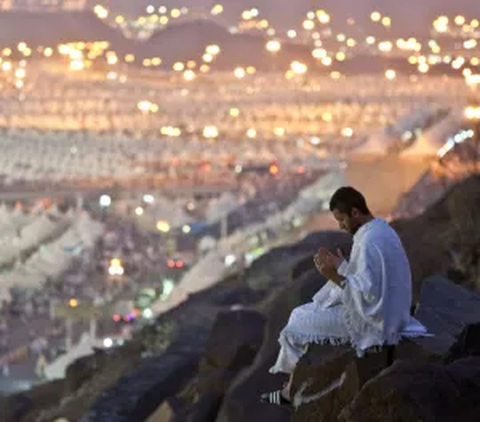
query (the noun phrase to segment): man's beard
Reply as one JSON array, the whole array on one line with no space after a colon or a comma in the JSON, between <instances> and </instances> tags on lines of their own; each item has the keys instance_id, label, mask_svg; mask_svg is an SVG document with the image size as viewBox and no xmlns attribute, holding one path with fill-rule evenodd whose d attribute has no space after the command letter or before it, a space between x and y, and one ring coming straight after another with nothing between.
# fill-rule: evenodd
<instances>
[{"instance_id":1,"label":"man's beard","mask_svg":"<svg viewBox=\"0 0 480 422\"><path fill-rule=\"evenodd\" d=\"M357 222L355 222L351 224L350 229L351 227L350 231L351 235L355 235L361 227L361 223Z\"/></svg>"}]
</instances>

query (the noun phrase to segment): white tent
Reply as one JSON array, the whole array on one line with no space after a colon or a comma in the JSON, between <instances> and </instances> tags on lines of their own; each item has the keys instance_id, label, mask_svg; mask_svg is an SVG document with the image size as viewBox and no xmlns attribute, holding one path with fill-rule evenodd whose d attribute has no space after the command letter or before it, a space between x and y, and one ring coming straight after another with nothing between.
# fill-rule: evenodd
<instances>
[{"instance_id":1,"label":"white tent","mask_svg":"<svg viewBox=\"0 0 480 422\"><path fill-rule=\"evenodd\" d=\"M103 346L102 342L98 340L92 340L88 334L84 333L79 342L71 350L54 361L45 368L45 374L48 379L52 380L57 379L61 379L65 377L68 366L78 359L90 355L94 353L94 348L99 348Z\"/></svg>"},{"instance_id":2,"label":"white tent","mask_svg":"<svg viewBox=\"0 0 480 422\"><path fill-rule=\"evenodd\" d=\"M238 207L238 202L233 194L229 192L225 192L218 199L216 198L211 200L208 205L207 216L207 220L210 224L226 216Z\"/></svg>"},{"instance_id":3,"label":"white tent","mask_svg":"<svg viewBox=\"0 0 480 422\"><path fill-rule=\"evenodd\" d=\"M391 142L391 140L385 132L386 131L383 131L372 134L364 144L354 150L352 154L355 155L386 155L388 147Z\"/></svg>"},{"instance_id":4,"label":"white tent","mask_svg":"<svg viewBox=\"0 0 480 422\"><path fill-rule=\"evenodd\" d=\"M454 135L461 126L461 124L457 119L450 115L449 115L428 130L410 147L403 152L401 156L406 158L417 157L433 157L437 155L439 150L448 140L453 135Z\"/></svg>"},{"instance_id":5,"label":"white tent","mask_svg":"<svg viewBox=\"0 0 480 422\"><path fill-rule=\"evenodd\" d=\"M151 208L151 213L156 220L156 221L161 220L167 221L171 227L179 227L185 224L188 224L192 222L192 219L185 211L180 205L163 197L155 198L155 204Z\"/></svg>"}]
</instances>

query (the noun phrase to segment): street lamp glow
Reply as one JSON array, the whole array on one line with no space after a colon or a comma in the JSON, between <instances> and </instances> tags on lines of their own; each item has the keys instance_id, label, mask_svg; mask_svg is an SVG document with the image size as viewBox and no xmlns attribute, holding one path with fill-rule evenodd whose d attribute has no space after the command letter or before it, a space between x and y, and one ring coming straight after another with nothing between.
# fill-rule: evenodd
<instances>
[{"instance_id":1,"label":"street lamp glow","mask_svg":"<svg viewBox=\"0 0 480 422\"><path fill-rule=\"evenodd\" d=\"M456 25L461 26L463 26L465 24L466 20L464 16L459 15L457 16L456 16L454 21Z\"/></svg>"},{"instance_id":2,"label":"street lamp glow","mask_svg":"<svg viewBox=\"0 0 480 422\"><path fill-rule=\"evenodd\" d=\"M466 108L464 112L465 116L468 120L473 120L477 121L480 120L480 106L470 106Z\"/></svg>"},{"instance_id":3,"label":"street lamp glow","mask_svg":"<svg viewBox=\"0 0 480 422\"><path fill-rule=\"evenodd\" d=\"M151 204L155 202L155 199L153 195L149 194L145 194L142 199L143 199L144 202L148 204Z\"/></svg>"},{"instance_id":4,"label":"street lamp glow","mask_svg":"<svg viewBox=\"0 0 480 422\"><path fill-rule=\"evenodd\" d=\"M302 75L306 73L308 69L307 65L303 63L298 61L295 61L291 63L291 70L297 75Z\"/></svg>"},{"instance_id":5,"label":"street lamp glow","mask_svg":"<svg viewBox=\"0 0 480 422\"><path fill-rule=\"evenodd\" d=\"M136 215L138 216L142 216L144 213L144 209L141 207L137 207L135 211Z\"/></svg>"},{"instance_id":6,"label":"street lamp glow","mask_svg":"<svg viewBox=\"0 0 480 422\"><path fill-rule=\"evenodd\" d=\"M212 139L218 137L219 132L216 126L205 126L203 130L203 136L208 139Z\"/></svg>"},{"instance_id":7,"label":"street lamp glow","mask_svg":"<svg viewBox=\"0 0 480 422\"><path fill-rule=\"evenodd\" d=\"M302 25L304 29L310 31L314 29L315 28L315 24L314 21L308 19L304 21Z\"/></svg>"},{"instance_id":8,"label":"street lamp glow","mask_svg":"<svg viewBox=\"0 0 480 422\"><path fill-rule=\"evenodd\" d=\"M418 67L418 71L421 73L427 73L429 71L430 67L427 63L420 63Z\"/></svg>"},{"instance_id":9,"label":"street lamp glow","mask_svg":"<svg viewBox=\"0 0 480 422\"><path fill-rule=\"evenodd\" d=\"M174 62L173 69L175 71L180 72L184 71L185 67L185 65L181 62L176 62L175 64Z\"/></svg>"},{"instance_id":10,"label":"street lamp glow","mask_svg":"<svg viewBox=\"0 0 480 422\"><path fill-rule=\"evenodd\" d=\"M377 11L371 13L370 17L373 22L379 22L381 20L382 14Z\"/></svg>"},{"instance_id":11,"label":"street lamp glow","mask_svg":"<svg viewBox=\"0 0 480 422\"><path fill-rule=\"evenodd\" d=\"M318 17L319 22L323 24L326 24L330 22L330 16L328 14L324 13L319 16Z\"/></svg>"},{"instance_id":12,"label":"street lamp glow","mask_svg":"<svg viewBox=\"0 0 480 422\"><path fill-rule=\"evenodd\" d=\"M234 71L234 76L239 79L243 79L245 77L246 73L245 69L241 67L237 67Z\"/></svg>"},{"instance_id":13,"label":"street lamp glow","mask_svg":"<svg viewBox=\"0 0 480 422\"><path fill-rule=\"evenodd\" d=\"M327 52L326 50L321 48L317 48L312 51L312 56L316 59L321 59L327 56Z\"/></svg>"},{"instance_id":14,"label":"street lamp glow","mask_svg":"<svg viewBox=\"0 0 480 422\"><path fill-rule=\"evenodd\" d=\"M112 201L110 196L108 195L102 195L99 200L99 205L104 208L108 207L111 205Z\"/></svg>"},{"instance_id":15,"label":"street lamp glow","mask_svg":"<svg viewBox=\"0 0 480 422\"><path fill-rule=\"evenodd\" d=\"M221 4L216 4L211 10L211 14L215 16L220 14L223 13L224 9L223 5Z\"/></svg>"},{"instance_id":16,"label":"street lamp glow","mask_svg":"<svg viewBox=\"0 0 480 422\"><path fill-rule=\"evenodd\" d=\"M321 62L322 62L323 65L329 67L327 66L331 66L333 61L331 57L324 57Z\"/></svg>"},{"instance_id":17,"label":"street lamp glow","mask_svg":"<svg viewBox=\"0 0 480 422\"><path fill-rule=\"evenodd\" d=\"M213 56L207 53L202 56L202 60L207 63L211 63L213 60Z\"/></svg>"},{"instance_id":18,"label":"street lamp glow","mask_svg":"<svg viewBox=\"0 0 480 422\"><path fill-rule=\"evenodd\" d=\"M385 72L385 76L387 79L388 80L394 80L396 78L396 74L395 70L390 69Z\"/></svg>"},{"instance_id":19,"label":"street lamp glow","mask_svg":"<svg viewBox=\"0 0 480 422\"><path fill-rule=\"evenodd\" d=\"M208 47L207 45L205 52L213 56L218 55L220 52L221 51L219 46L217 45L209 45Z\"/></svg>"},{"instance_id":20,"label":"street lamp glow","mask_svg":"<svg viewBox=\"0 0 480 422\"><path fill-rule=\"evenodd\" d=\"M161 220L162 221L158 221L156 226L157 230L163 233L167 233L169 232L171 227L170 226L168 222Z\"/></svg>"},{"instance_id":21,"label":"street lamp glow","mask_svg":"<svg viewBox=\"0 0 480 422\"><path fill-rule=\"evenodd\" d=\"M182 232L185 234L189 234L191 231L191 227L188 225L183 225L182 228Z\"/></svg>"},{"instance_id":22,"label":"street lamp glow","mask_svg":"<svg viewBox=\"0 0 480 422\"><path fill-rule=\"evenodd\" d=\"M266 47L267 50L272 53L276 53L280 51L281 49L281 44L279 41L275 40L271 40L267 42Z\"/></svg>"},{"instance_id":23,"label":"street lamp glow","mask_svg":"<svg viewBox=\"0 0 480 422\"><path fill-rule=\"evenodd\" d=\"M378 47L380 51L384 52L388 52L392 51L393 45L390 41L385 41L380 43L379 43Z\"/></svg>"},{"instance_id":24,"label":"street lamp glow","mask_svg":"<svg viewBox=\"0 0 480 422\"><path fill-rule=\"evenodd\" d=\"M233 117L238 117L240 114L240 110L237 108L231 108L229 112L230 116Z\"/></svg>"},{"instance_id":25,"label":"street lamp glow","mask_svg":"<svg viewBox=\"0 0 480 422\"><path fill-rule=\"evenodd\" d=\"M196 75L194 71L192 70L186 70L183 75L184 79L187 81L191 81L195 79Z\"/></svg>"},{"instance_id":26,"label":"street lamp glow","mask_svg":"<svg viewBox=\"0 0 480 422\"><path fill-rule=\"evenodd\" d=\"M347 137L352 137L354 133L353 129L348 127L343 129L342 130L342 136Z\"/></svg>"}]
</instances>

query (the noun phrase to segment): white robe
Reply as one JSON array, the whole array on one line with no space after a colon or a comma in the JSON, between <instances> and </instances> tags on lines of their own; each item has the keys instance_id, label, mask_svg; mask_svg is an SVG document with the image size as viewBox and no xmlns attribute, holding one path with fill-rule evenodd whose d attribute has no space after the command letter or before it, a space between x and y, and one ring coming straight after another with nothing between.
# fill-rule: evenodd
<instances>
[{"instance_id":1,"label":"white robe","mask_svg":"<svg viewBox=\"0 0 480 422\"><path fill-rule=\"evenodd\" d=\"M291 373L299 359L305 353L309 343L332 344L351 344L359 356L363 356L366 349L376 346L397 344L403 337L415 337L427 335L427 329L410 315L411 299L411 272L407 257L398 235L384 220L375 219L360 228L355 235L350 261L344 261L337 270L345 279L345 286L343 290L334 283L330 281L313 297L313 301L294 309L286 326L281 332L279 340L281 348L276 364L270 369L271 373Z\"/></svg>"}]
</instances>

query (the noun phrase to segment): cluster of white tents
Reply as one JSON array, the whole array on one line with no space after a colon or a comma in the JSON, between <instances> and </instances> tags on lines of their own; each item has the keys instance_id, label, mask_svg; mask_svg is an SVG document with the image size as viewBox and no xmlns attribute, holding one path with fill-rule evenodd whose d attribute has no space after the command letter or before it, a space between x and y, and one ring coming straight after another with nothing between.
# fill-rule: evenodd
<instances>
[{"instance_id":1,"label":"cluster of white tents","mask_svg":"<svg viewBox=\"0 0 480 422\"><path fill-rule=\"evenodd\" d=\"M55 279L68 269L75 257L85 249L92 248L103 230L102 224L94 220L85 212L71 210L64 214L54 212L41 214L22 230L20 236L3 238L2 251L12 250L19 252L15 256L10 253L11 267L0 274L0 300L11 300L11 288L39 290L48 279ZM21 259L21 252L30 252L25 260ZM28 249L19 249L17 245L24 245L28 244Z\"/></svg>"},{"instance_id":2,"label":"cluster of white tents","mask_svg":"<svg viewBox=\"0 0 480 422\"><path fill-rule=\"evenodd\" d=\"M308 151L298 147L295 143L279 142L269 144L250 139L239 141L220 142L212 143L202 138L190 139L183 138L171 139L146 139L136 140L110 136L99 137L94 134L85 134L70 132L43 132L31 130L27 131L11 131L7 134L0 135L0 147L4 153L0 158L0 174L7 184L24 181L42 181L60 182L74 180L90 180L100 178L129 179L147 173L147 162L163 163L165 170L174 163L182 171L190 165L209 161L213 164L224 165L233 161L238 163L255 162L270 162L275 161L282 164L296 162L300 165L310 159ZM175 177L175 171L168 174Z\"/></svg>"},{"instance_id":3,"label":"cluster of white tents","mask_svg":"<svg viewBox=\"0 0 480 422\"><path fill-rule=\"evenodd\" d=\"M53 209L49 212L38 212L34 211L30 214L26 214L20 209L9 210L4 204L0 208L0 266L4 266L10 264L19 258L25 253L40 246L44 242L58 235L68 226L70 219L68 215L62 215L57 209Z\"/></svg>"},{"instance_id":4,"label":"cluster of white tents","mask_svg":"<svg viewBox=\"0 0 480 422\"><path fill-rule=\"evenodd\" d=\"M267 220L238 230L229 236L216 242L208 238L202 243L209 244L210 251L188 271L166 301L156 303L152 309L156 315L177 306L188 298L188 295L208 288L222 280L231 270L226 263L226 256L235 261L243 260L245 254L252 248L251 239L266 231L281 233L285 233L285 227L291 224L293 218L304 218L322 209L325 203L338 188L345 185L345 177L342 171L334 171L323 176L313 183L300 191L297 199L284 210L269 216Z\"/></svg>"},{"instance_id":5,"label":"cluster of white tents","mask_svg":"<svg viewBox=\"0 0 480 422\"><path fill-rule=\"evenodd\" d=\"M420 113L417 120L410 120L408 125L403 124L397 128L405 133L408 131L413 139L413 133L409 132L417 128L415 131L416 140L400 152L401 157L408 158L415 158L436 157L447 142L449 138L455 134L462 126L462 122L460 117L453 112L441 118L431 126L425 129L421 129L426 117L425 113ZM360 147L354 151L354 155L372 155L381 156L387 154L389 147L391 147L393 142L392 138L384 129L373 135Z\"/></svg>"}]
</instances>

